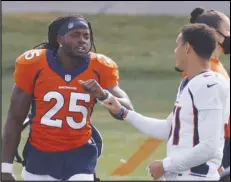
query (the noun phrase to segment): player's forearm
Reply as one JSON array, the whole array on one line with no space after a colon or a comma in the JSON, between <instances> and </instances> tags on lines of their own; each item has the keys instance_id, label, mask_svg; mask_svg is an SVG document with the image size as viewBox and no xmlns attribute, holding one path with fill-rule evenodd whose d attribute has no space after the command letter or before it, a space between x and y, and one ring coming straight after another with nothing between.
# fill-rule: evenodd
<instances>
[{"instance_id":1,"label":"player's forearm","mask_svg":"<svg viewBox=\"0 0 231 182\"><path fill-rule=\"evenodd\" d=\"M21 132L22 128L18 123L17 125L17 120L10 116L9 115L6 123L5 126L3 133L2 142L2 162L9 163L13 163L14 158L20 141L21 136Z\"/></svg>"},{"instance_id":2,"label":"player's forearm","mask_svg":"<svg viewBox=\"0 0 231 182\"><path fill-rule=\"evenodd\" d=\"M113 95L118 100L122 106L124 106L126 109L130 110L134 110L133 106L127 94L121 89L117 86L109 88L106 90L110 92L109 93ZM115 115L110 112L111 115L116 119L121 120L121 118L116 115Z\"/></svg>"},{"instance_id":3,"label":"player's forearm","mask_svg":"<svg viewBox=\"0 0 231 182\"><path fill-rule=\"evenodd\" d=\"M199 114L199 119L198 121L199 125L198 130L200 139L200 143L198 144L189 151L186 152L181 155L168 158L165 158L163 162L165 170L167 171L179 173L179 172L188 170L193 167L195 167L207 162L213 158L218 154L217 150L219 150L219 145L223 142L220 138L222 127L222 110L206 110L204 111L200 111Z\"/></svg>"},{"instance_id":4,"label":"player's forearm","mask_svg":"<svg viewBox=\"0 0 231 182\"><path fill-rule=\"evenodd\" d=\"M192 149L189 153L183 154L179 156L173 157L168 158L168 157L163 160L164 167L165 171L179 173L183 171L189 170L189 169L200 165L207 162L209 160L215 155L214 148L206 144L198 144L197 146Z\"/></svg>"},{"instance_id":5,"label":"player's forearm","mask_svg":"<svg viewBox=\"0 0 231 182\"><path fill-rule=\"evenodd\" d=\"M147 117L144 116L134 111L128 111L128 113L126 117L124 119L128 121L135 127L142 132L147 135L161 140L167 140L169 135L170 130L170 126L168 124L167 120L163 120Z\"/></svg>"},{"instance_id":6,"label":"player's forearm","mask_svg":"<svg viewBox=\"0 0 231 182\"><path fill-rule=\"evenodd\" d=\"M116 86L115 87L111 87L107 89L106 90L110 92L113 96L117 98L117 99L120 103L122 105L127 109L130 110L134 110L133 106L128 96L125 91L123 91L120 87Z\"/></svg>"},{"instance_id":7,"label":"player's forearm","mask_svg":"<svg viewBox=\"0 0 231 182\"><path fill-rule=\"evenodd\" d=\"M121 105L125 107L126 109L130 110L134 110L133 106L131 102L128 98L120 98L116 97L118 101L119 101Z\"/></svg>"}]
</instances>

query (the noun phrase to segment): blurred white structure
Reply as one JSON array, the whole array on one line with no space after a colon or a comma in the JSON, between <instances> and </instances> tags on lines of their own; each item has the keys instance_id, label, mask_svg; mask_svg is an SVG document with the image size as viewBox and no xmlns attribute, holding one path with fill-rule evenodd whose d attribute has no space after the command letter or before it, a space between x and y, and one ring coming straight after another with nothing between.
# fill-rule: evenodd
<instances>
[{"instance_id":1,"label":"blurred white structure","mask_svg":"<svg viewBox=\"0 0 231 182\"><path fill-rule=\"evenodd\" d=\"M65 12L86 13L95 14L99 13L114 14L128 14L132 15L139 14L177 15L188 15L194 8L199 7L203 7L207 9L215 9L223 12L230 15L230 1L163 1L165 2L157 1L107 1L61 1L16 1L2 1L2 9L3 13L10 12Z\"/></svg>"}]
</instances>

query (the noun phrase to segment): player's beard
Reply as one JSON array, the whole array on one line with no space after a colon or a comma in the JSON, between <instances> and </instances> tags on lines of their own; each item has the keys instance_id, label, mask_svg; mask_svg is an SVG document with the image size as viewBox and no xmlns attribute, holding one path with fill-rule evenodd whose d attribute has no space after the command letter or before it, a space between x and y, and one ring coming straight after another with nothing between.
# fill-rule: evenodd
<instances>
[{"instance_id":1,"label":"player's beard","mask_svg":"<svg viewBox=\"0 0 231 182\"><path fill-rule=\"evenodd\" d=\"M63 46L64 51L66 55L72 59L74 60L72 61L76 61L80 62L84 59L85 59L88 53L87 51L81 52L78 51L76 46L69 45L65 44L67 45Z\"/></svg>"},{"instance_id":2,"label":"player's beard","mask_svg":"<svg viewBox=\"0 0 231 182\"><path fill-rule=\"evenodd\" d=\"M183 70L179 69L181 68L175 67L175 70L178 72L183 72Z\"/></svg>"},{"instance_id":3,"label":"player's beard","mask_svg":"<svg viewBox=\"0 0 231 182\"><path fill-rule=\"evenodd\" d=\"M80 57L84 57L82 58L86 57L86 56L88 53L89 52L87 47L85 47L83 51L81 51L79 50L79 46L73 46L71 50L72 50L72 55L76 57L76 58Z\"/></svg>"}]
</instances>

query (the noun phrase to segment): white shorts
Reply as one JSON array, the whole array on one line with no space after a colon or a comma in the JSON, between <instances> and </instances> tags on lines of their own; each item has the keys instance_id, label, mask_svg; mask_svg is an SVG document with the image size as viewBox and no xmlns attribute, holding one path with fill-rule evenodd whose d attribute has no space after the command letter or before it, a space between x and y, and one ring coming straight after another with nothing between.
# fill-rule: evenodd
<instances>
[{"instance_id":1,"label":"white shorts","mask_svg":"<svg viewBox=\"0 0 231 182\"><path fill-rule=\"evenodd\" d=\"M24 166L22 172L22 177L24 180L25 181L61 181L63 180L56 179L48 175L38 175L30 173L24 169L26 168ZM67 180L68 181L94 181L94 174L78 174L74 175Z\"/></svg>"}]
</instances>

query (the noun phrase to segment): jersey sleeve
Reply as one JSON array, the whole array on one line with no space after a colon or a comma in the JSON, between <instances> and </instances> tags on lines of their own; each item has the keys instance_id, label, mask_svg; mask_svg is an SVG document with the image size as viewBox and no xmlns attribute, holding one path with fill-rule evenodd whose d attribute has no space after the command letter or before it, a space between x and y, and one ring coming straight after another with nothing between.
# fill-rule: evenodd
<instances>
[{"instance_id":1,"label":"jersey sleeve","mask_svg":"<svg viewBox=\"0 0 231 182\"><path fill-rule=\"evenodd\" d=\"M37 61L39 53L39 51L37 50L32 50L28 51L23 54L16 59L14 75L14 79L16 86L24 91L32 96L34 84L34 80L37 70L38 66L37 65Z\"/></svg>"},{"instance_id":2,"label":"jersey sleeve","mask_svg":"<svg viewBox=\"0 0 231 182\"><path fill-rule=\"evenodd\" d=\"M97 58L100 64L100 83L101 87L106 89L107 88L111 87L116 86L118 85L119 75L118 67L116 63L108 57L104 55L100 54L97 54Z\"/></svg>"},{"instance_id":3,"label":"jersey sleeve","mask_svg":"<svg viewBox=\"0 0 231 182\"><path fill-rule=\"evenodd\" d=\"M160 140L162 140L167 141L171 130L171 125L173 116L171 113L168 118L164 120L148 117L142 115L134 111L129 111L125 119L126 120L143 133L149 136L151 136Z\"/></svg>"},{"instance_id":4,"label":"jersey sleeve","mask_svg":"<svg viewBox=\"0 0 231 182\"><path fill-rule=\"evenodd\" d=\"M207 84L205 83L198 88L194 93L189 90L191 96L196 108L197 108L198 111L203 110L210 109L214 110L215 109L222 109L223 107L225 91L222 89L220 84L212 82Z\"/></svg>"}]
</instances>

